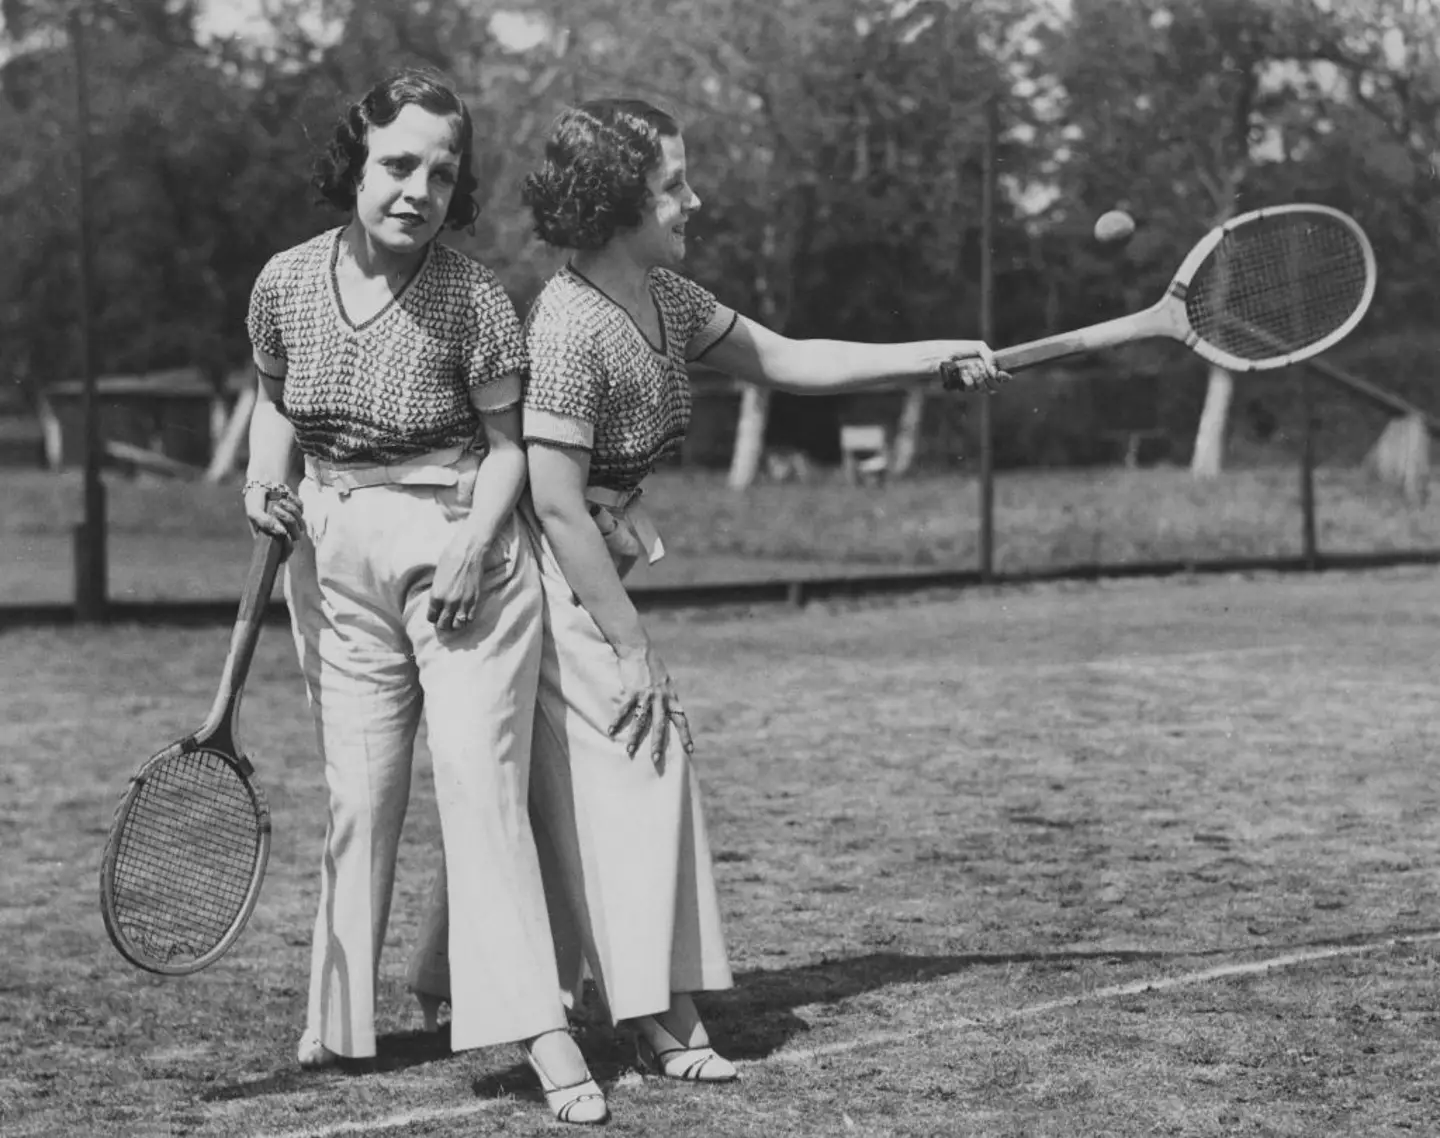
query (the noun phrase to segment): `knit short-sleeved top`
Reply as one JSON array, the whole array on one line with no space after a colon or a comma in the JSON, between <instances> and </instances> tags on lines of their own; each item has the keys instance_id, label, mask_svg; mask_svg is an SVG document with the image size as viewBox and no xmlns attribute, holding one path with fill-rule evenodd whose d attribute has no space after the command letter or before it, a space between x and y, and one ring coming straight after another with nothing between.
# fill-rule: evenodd
<instances>
[{"instance_id":1,"label":"knit short-sleeved top","mask_svg":"<svg viewBox=\"0 0 1440 1138\"><path fill-rule=\"evenodd\" d=\"M335 462L388 463L459 445L485 446L471 399L471 389L484 389L480 407L490 413L519 405L525 364L523 332L511 301L490 270L449 247L433 242L416 274L385 308L361 324L353 324L343 310L335 271L343 229L333 229L276 255L265 265L252 290L246 328L258 357L280 362L284 389L281 410L294 427L297 445L306 455Z\"/></svg>"},{"instance_id":2,"label":"knit short-sleeved top","mask_svg":"<svg viewBox=\"0 0 1440 1138\"><path fill-rule=\"evenodd\" d=\"M523 428L525 440L590 450L589 484L614 490L631 490L683 441L691 416L691 397L686 362L694 362L728 335L737 320L737 314L700 286L669 270L653 269L649 277L650 292L658 314L662 343L653 345L628 313L568 265L547 282L525 322L529 367L523 406Z\"/></svg>"}]
</instances>

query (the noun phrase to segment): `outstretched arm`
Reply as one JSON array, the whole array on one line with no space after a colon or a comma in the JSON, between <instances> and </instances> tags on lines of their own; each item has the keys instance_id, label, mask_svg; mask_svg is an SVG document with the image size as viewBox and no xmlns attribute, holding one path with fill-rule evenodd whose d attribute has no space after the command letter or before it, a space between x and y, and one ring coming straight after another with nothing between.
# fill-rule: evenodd
<instances>
[{"instance_id":1,"label":"outstretched arm","mask_svg":"<svg viewBox=\"0 0 1440 1138\"><path fill-rule=\"evenodd\" d=\"M749 382L798 394L824 394L880 388L929 379L945 379L946 385L966 389L987 386L997 379L993 354L985 342L970 340L936 340L883 344L821 339L793 340L741 316L727 335L704 353L703 363Z\"/></svg>"}]
</instances>

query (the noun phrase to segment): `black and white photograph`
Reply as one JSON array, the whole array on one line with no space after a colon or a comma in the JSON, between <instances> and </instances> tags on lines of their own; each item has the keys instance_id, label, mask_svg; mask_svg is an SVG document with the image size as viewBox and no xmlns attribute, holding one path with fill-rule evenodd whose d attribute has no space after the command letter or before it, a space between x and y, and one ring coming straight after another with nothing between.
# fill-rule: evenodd
<instances>
[{"instance_id":1,"label":"black and white photograph","mask_svg":"<svg viewBox=\"0 0 1440 1138\"><path fill-rule=\"evenodd\" d=\"M608 1132L664 1138L1320 1138L1440 1135L1440 519L1429 458L1440 409L1440 0L0 0L0 858L0 1132L7 1138L430 1138Z\"/></svg>"}]
</instances>

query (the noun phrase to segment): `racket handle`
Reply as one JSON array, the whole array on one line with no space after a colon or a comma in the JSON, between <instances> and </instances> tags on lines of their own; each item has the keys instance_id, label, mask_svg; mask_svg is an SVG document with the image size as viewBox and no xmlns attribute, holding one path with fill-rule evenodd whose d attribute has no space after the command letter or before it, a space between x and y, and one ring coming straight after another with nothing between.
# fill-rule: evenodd
<instances>
[{"instance_id":1,"label":"racket handle","mask_svg":"<svg viewBox=\"0 0 1440 1138\"><path fill-rule=\"evenodd\" d=\"M263 532L256 535L253 546L251 560L242 590L237 621L237 625L263 619L284 552L283 543L272 535Z\"/></svg>"},{"instance_id":2,"label":"racket handle","mask_svg":"<svg viewBox=\"0 0 1440 1138\"><path fill-rule=\"evenodd\" d=\"M1014 372L1048 362L1152 337L1167 336L1183 339L1186 331L1183 319L1183 309L1179 310L1177 322L1175 309L1168 297L1151 308L1116 319L995 351L994 355L996 367L1007 372Z\"/></svg>"},{"instance_id":3,"label":"racket handle","mask_svg":"<svg viewBox=\"0 0 1440 1138\"><path fill-rule=\"evenodd\" d=\"M232 751L237 749L234 738L234 717L255 650L274 583L285 548L279 539L262 532L255 537L251 559L243 587L237 616L219 687L211 710L199 735L205 737L213 734L227 742Z\"/></svg>"}]
</instances>

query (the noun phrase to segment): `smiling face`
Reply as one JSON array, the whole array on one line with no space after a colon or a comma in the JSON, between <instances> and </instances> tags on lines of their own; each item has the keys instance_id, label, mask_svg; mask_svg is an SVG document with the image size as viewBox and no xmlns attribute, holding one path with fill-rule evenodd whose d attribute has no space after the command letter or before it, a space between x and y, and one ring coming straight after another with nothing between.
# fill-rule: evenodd
<instances>
[{"instance_id":1,"label":"smiling face","mask_svg":"<svg viewBox=\"0 0 1440 1138\"><path fill-rule=\"evenodd\" d=\"M366 140L368 154L356 192L355 215L370 241L386 252L402 255L421 251L438 233L444 224L460 173L459 121L456 117L436 114L414 104L404 106L389 125L370 127Z\"/></svg>"},{"instance_id":2,"label":"smiling face","mask_svg":"<svg viewBox=\"0 0 1440 1138\"><path fill-rule=\"evenodd\" d=\"M680 136L663 136L661 140L661 158L648 177L647 186L650 195L641 225L623 237L632 257L649 267L678 268L683 262L686 250L686 225L690 216L699 209L701 202L687 181L685 146Z\"/></svg>"}]
</instances>

